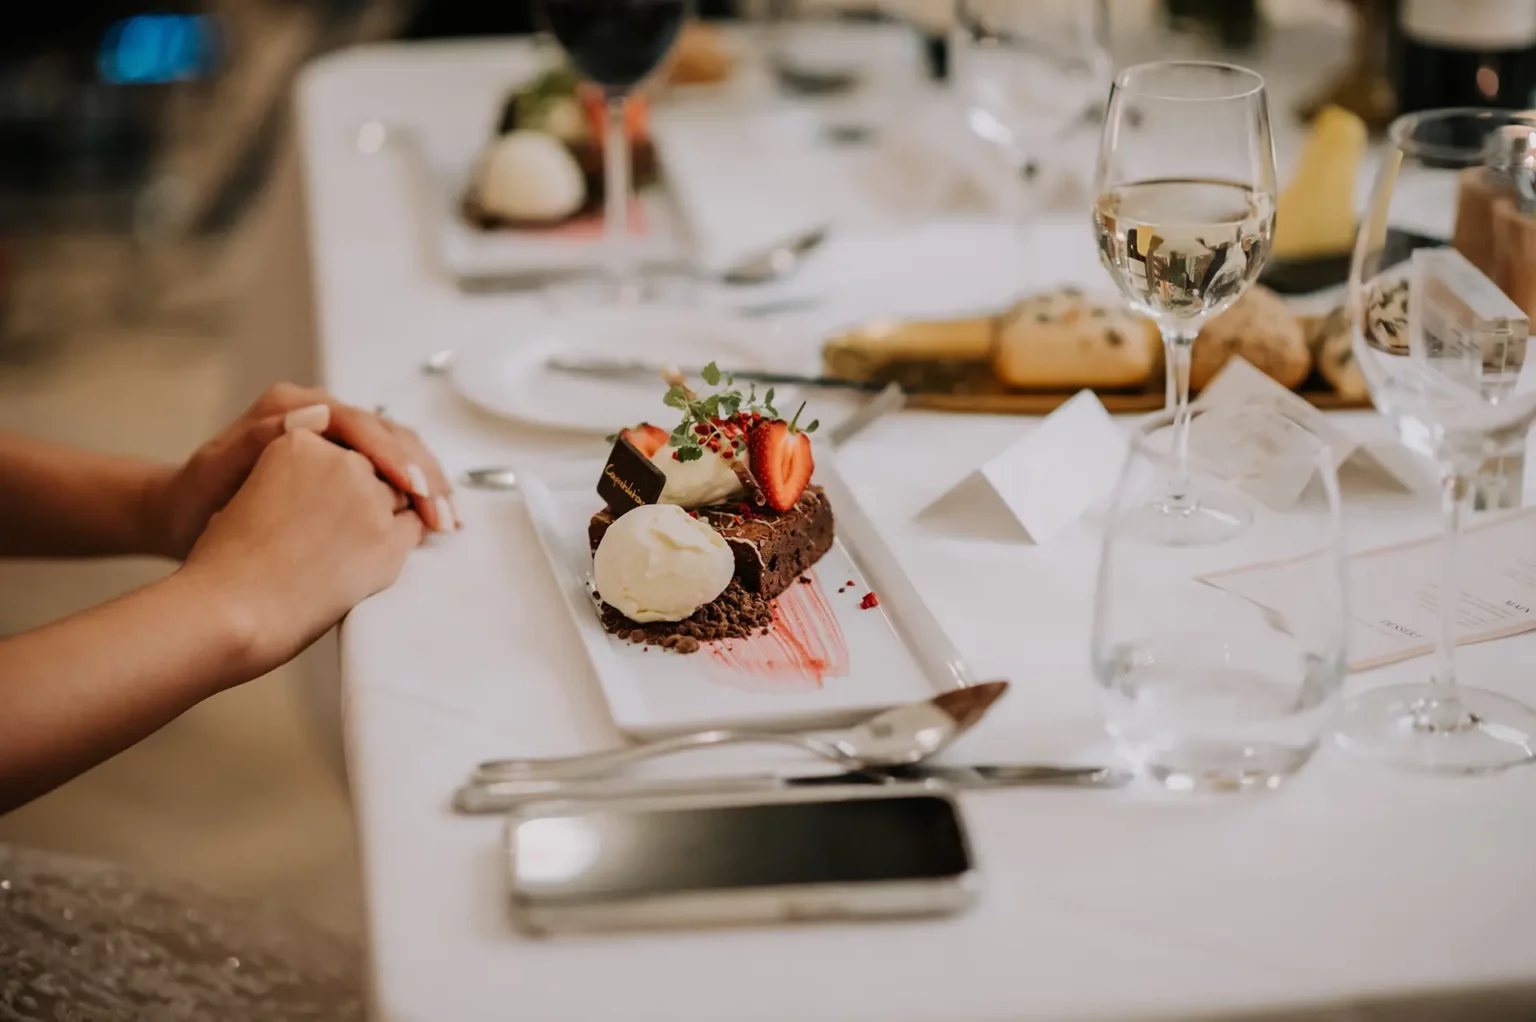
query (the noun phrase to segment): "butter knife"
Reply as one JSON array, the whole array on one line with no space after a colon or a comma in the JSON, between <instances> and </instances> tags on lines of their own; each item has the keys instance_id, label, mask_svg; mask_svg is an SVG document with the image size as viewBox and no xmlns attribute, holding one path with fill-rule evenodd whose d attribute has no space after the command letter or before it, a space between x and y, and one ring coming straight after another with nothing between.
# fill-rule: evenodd
<instances>
[{"instance_id":1,"label":"butter knife","mask_svg":"<svg viewBox=\"0 0 1536 1022\"><path fill-rule=\"evenodd\" d=\"M860 784L870 785L939 783L962 789L1045 787L1119 788L1133 779L1130 772L1114 767L1097 765L1075 766L1019 763L960 766L918 764L876 771L807 775L748 775L733 777L667 779L621 779L586 781L470 781L461 786L452 799L455 811L469 815L507 812L532 802L568 799L597 799L769 791L790 787Z\"/></svg>"},{"instance_id":2,"label":"butter knife","mask_svg":"<svg viewBox=\"0 0 1536 1022\"><path fill-rule=\"evenodd\" d=\"M594 357L552 356L544 362L546 368L563 373L609 379L659 379L662 374L673 367L643 361ZM844 378L734 369L727 371L738 380L755 383L841 389L870 393L877 393L885 388L884 382L852 380ZM693 376L699 375L697 368L684 371Z\"/></svg>"}]
</instances>

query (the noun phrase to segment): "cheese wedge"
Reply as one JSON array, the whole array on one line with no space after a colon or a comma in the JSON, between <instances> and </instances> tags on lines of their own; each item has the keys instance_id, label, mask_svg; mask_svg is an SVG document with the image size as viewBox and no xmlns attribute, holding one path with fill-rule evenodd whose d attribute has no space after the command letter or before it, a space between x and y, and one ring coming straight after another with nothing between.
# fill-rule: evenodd
<instances>
[{"instance_id":1,"label":"cheese wedge","mask_svg":"<svg viewBox=\"0 0 1536 1022\"><path fill-rule=\"evenodd\" d=\"M1367 127L1359 117L1339 107L1330 105L1318 113L1306 142L1294 178L1278 197L1271 257L1277 260L1302 259L1348 252L1354 244L1356 221L1354 198L1355 184L1367 144Z\"/></svg>"}]
</instances>

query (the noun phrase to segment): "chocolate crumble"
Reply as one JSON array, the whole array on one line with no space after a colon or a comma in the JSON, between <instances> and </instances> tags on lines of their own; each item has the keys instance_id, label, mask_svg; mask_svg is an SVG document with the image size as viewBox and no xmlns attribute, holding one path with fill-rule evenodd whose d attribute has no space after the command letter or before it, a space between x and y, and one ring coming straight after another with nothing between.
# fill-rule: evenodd
<instances>
[{"instance_id":1,"label":"chocolate crumble","mask_svg":"<svg viewBox=\"0 0 1536 1022\"><path fill-rule=\"evenodd\" d=\"M640 623L632 621L608 604L601 604L600 618L607 630L634 643L660 647L684 654L699 651L702 642L733 638L746 638L756 633L767 634L772 620L771 600L742 589L739 581L733 580L724 592L712 602L699 608L689 617L681 621Z\"/></svg>"}]
</instances>

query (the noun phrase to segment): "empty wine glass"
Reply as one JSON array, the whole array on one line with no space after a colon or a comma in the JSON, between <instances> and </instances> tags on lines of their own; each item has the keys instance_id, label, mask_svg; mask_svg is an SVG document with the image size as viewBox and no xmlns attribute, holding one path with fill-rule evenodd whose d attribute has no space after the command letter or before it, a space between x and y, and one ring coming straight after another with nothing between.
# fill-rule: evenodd
<instances>
[{"instance_id":1,"label":"empty wine glass","mask_svg":"<svg viewBox=\"0 0 1536 1022\"><path fill-rule=\"evenodd\" d=\"M690 9L690 0L537 0L542 19L578 70L602 89L604 101L604 125L601 140L604 168L604 242L608 279L591 298L604 303L633 304L651 296L644 280L637 273L628 236L632 159L628 126L628 100L638 85L659 68L674 45Z\"/></svg>"},{"instance_id":2,"label":"empty wine glass","mask_svg":"<svg viewBox=\"0 0 1536 1022\"><path fill-rule=\"evenodd\" d=\"M1441 468L1444 529L1443 570L1433 599L1442 621L1428 681L1375 688L1354 699L1347 707L1338 738L1346 749L1393 765L1449 773L1483 773L1536 759L1536 709L1492 691L1458 685L1454 652L1460 616L1477 614L1477 606L1461 593L1457 577L1457 539L1472 480L1482 465L1523 439L1536 416L1536 390L1524 369L1530 308L1536 307L1536 264L1530 261L1521 206L1536 195L1536 115L1476 109L1446 109L1412 114L1395 120L1377 179L1359 229L1349 285L1355 356L1378 409L1392 421L1405 444L1434 459ZM1450 246L1425 244L1435 238L1453 241Z\"/></svg>"},{"instance_id":3,"label":"empty wine glass","mask_svg":"<svg viewBox=\"0 0 1536 1022\"><path fill-rule=\"evenodd\" d=\"M1297 489L1276 507L1264 507L1230 480L1194 470L1204 494L1253 511L1252 524L1240 537L1219 546L1173 546L1146 541L1141 528L1146 501L1159 495L1177 460L1174 413L1164 411L1136 433L1106 520L1094 607L1092 661L1105 722L1120 751L1144 775L1173 790L1262 790L1276 787L1307 763L1335 721L1345 669L1346 619L1338 487L1331 450L1299 425L1284 430L1283 444L1262 433L1267 478L1289 477ZM1276 566L1264 574L1224 573L1257 561ZM1196 411L1194 429L1201 429L1201 418L1226 412ZM1210 420L1208 427L1225 435L1230 424Z\"/></svg>"},{"instance_id":4,"label":"empty wine glass","mask_svg":"<svg viewBox=\"0 0 1536 1022\"><path fill-rule=\"evenodd\" d=\"M1111 61L1102 43L1099 7L1076 0L958 0L954 75L968 129L997 156L1008 180L1003 192L1009 202L1019 204L1012 211L1018 220L1038 202L1038 190L1050 169L1050 150L1101 101L1110 78Z\"/></svg>"},{"instance_id":5,"label":"empty wine glass","mask_svg":"<svg viewBox=\"0 0 1536 1022\"><path fill-rule=\"evenodd\" d=\"M1240 532L1247 522L1244 512L1190 486L1187 451L1190 353L1202 324L1234 303L1259 275L1271 245L1276 189L1272 141L1263 78L1251 70L1220 63L1170 61L1137 65L1118 74L1112 87L1099 151L1093 221L1100 257L1119 291L1160 326L1166 355L1168 407L1176 413L1174 455L1164 490L1131 524L1149 539L1174 546L1220 542Z\"/></svg>"}]
</instances>

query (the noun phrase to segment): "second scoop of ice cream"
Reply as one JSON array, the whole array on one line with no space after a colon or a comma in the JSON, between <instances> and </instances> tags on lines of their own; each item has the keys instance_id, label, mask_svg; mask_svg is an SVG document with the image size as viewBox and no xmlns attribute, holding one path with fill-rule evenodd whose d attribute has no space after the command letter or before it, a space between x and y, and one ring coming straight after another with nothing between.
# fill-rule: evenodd
<instances>
[{"instance_id":1,"label":"second scoop of ice cream","mask_svg":"<svg viewBox=\"0 0 1536 1022\"><path fill-rule=\"evenodd\" d=\"M639 506L618 518L606 531L594 555L594 580L601 599L631 620L640 623L683 620L720 595L730 583L734 572L734 557L728 544L714 528L671 503Z\"/></svg>"}]
</instances>

